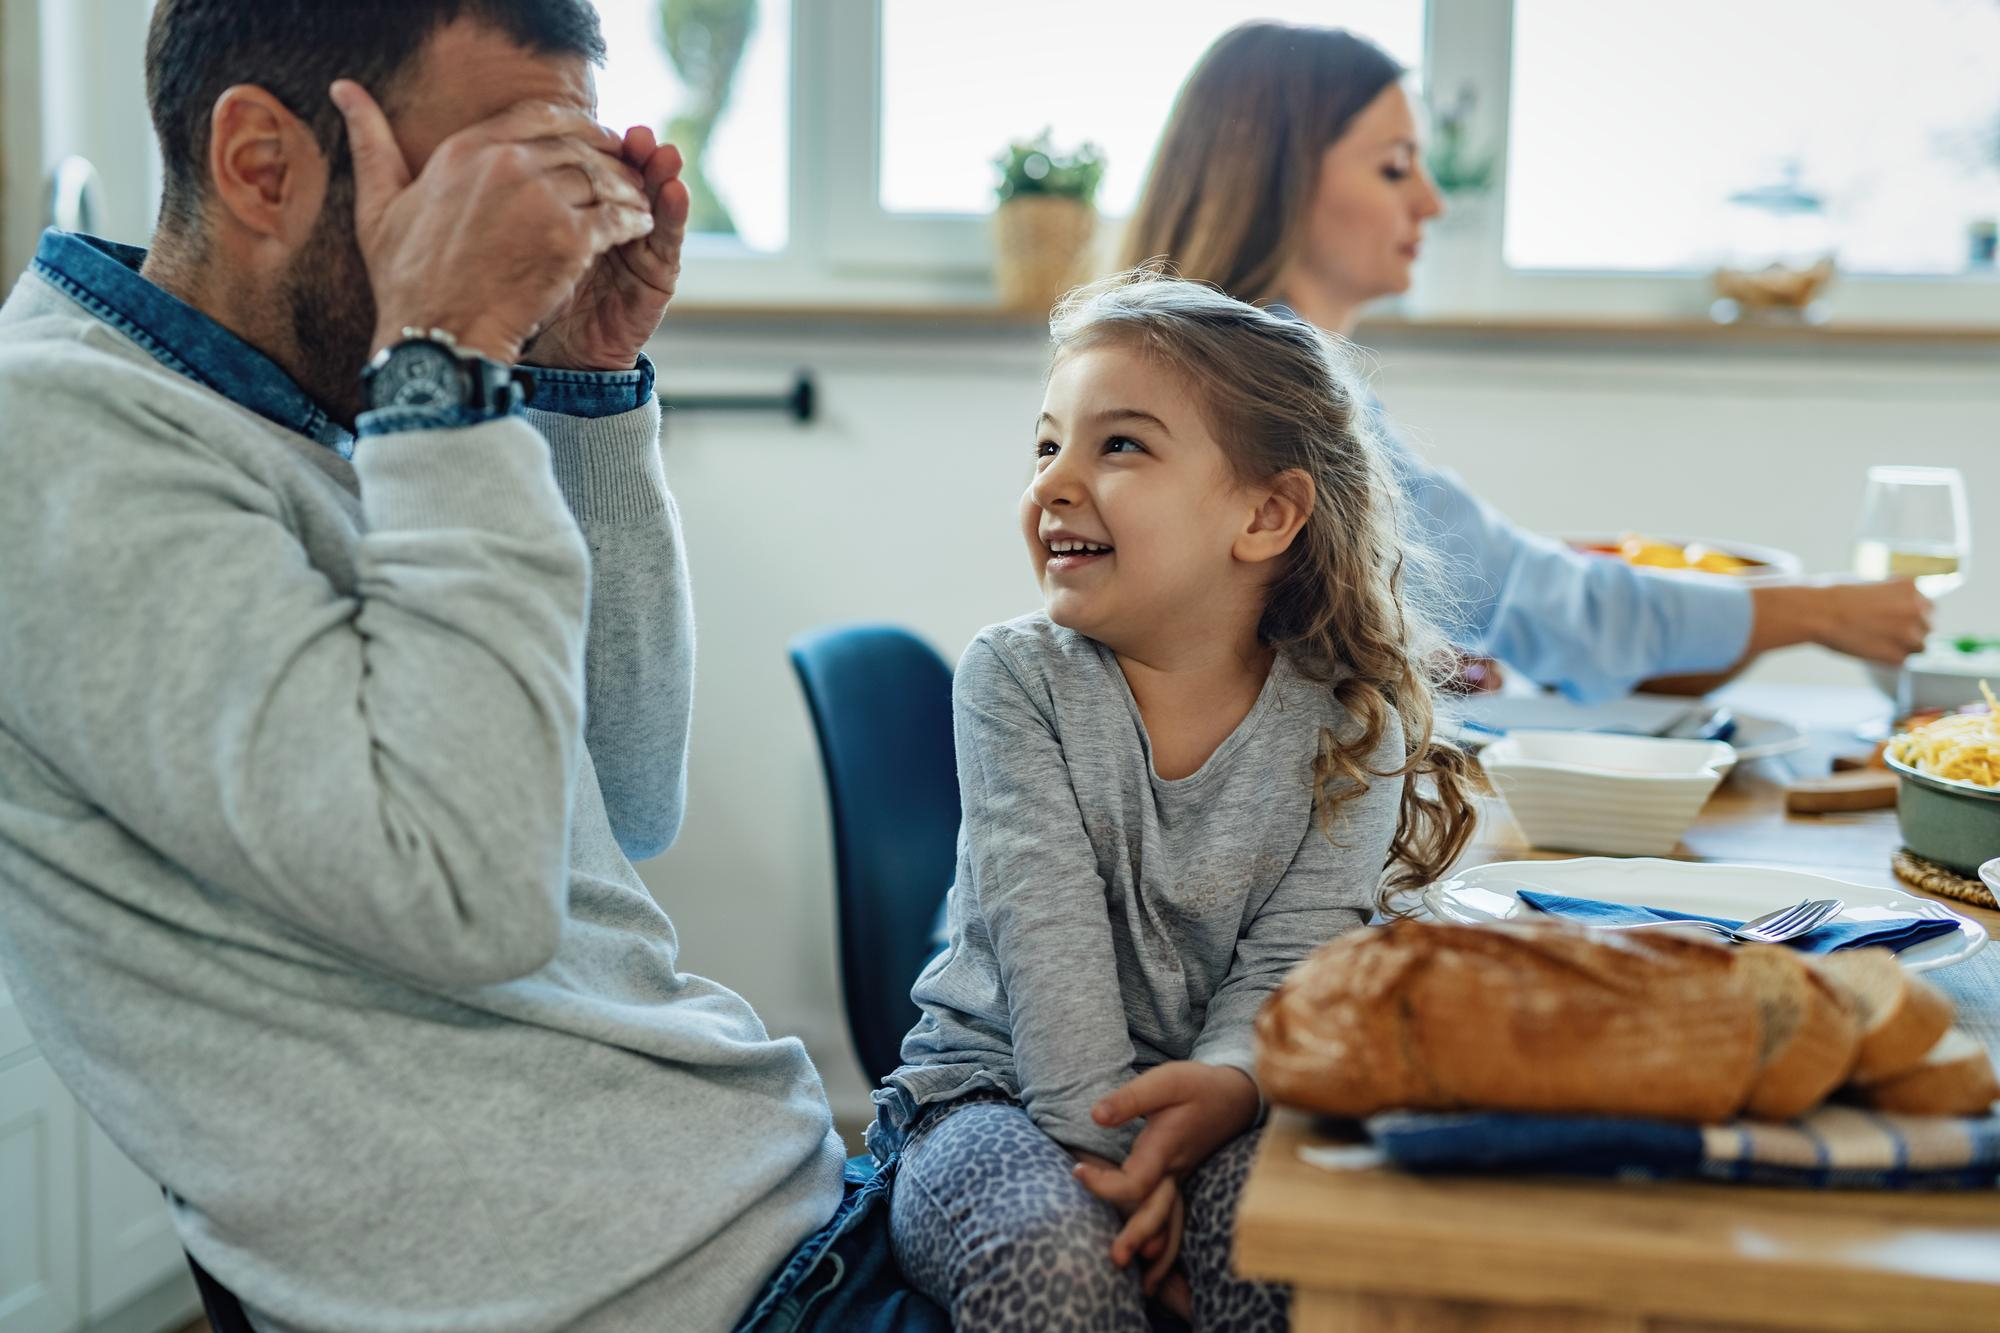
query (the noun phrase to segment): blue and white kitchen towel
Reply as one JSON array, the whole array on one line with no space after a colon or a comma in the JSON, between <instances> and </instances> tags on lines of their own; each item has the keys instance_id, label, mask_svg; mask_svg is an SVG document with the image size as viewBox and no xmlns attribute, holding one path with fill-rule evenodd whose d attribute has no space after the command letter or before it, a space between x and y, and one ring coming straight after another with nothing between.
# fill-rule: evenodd
<instances>
[{"instance_id":1,"label":"blue and white kitchen towel","mask_svg":"<svg viewBox=\"0 0 2000 1333\"><path fill-rule=\"evenodd\" d=\"M1370 1144L1350 1147L1314 1145L1299 1150L1307 1162L1334 1170L1389 1165L1416 1172L1511 1172L1571 1174L1649 1179L1695 1179L1820 1188L1959 1189L2000 1187L2000 1116L1972 1119L1897 1115L1835 1105L1788 1124L1743 1121L1719 1126L1697 1126L1660 1120L1486 1112L1442 1114L1397 1111L1366 1120Z\"/></svg>"}]
</instances>

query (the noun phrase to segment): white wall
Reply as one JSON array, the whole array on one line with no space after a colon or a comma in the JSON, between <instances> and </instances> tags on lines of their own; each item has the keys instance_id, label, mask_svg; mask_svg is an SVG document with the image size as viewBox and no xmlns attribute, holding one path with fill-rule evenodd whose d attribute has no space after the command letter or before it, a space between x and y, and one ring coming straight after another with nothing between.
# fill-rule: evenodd
<instances>
[{"instance_id":1,"label":"white wall","mask_svg":"<svg viewBox=\"0 0 2000 1333\"><path fill-rule=\"evenodd\" d=\"M836 986L830 836L814 739L784 652L790 635L827 622L874 618L909 624L953 658L979 627L1036 605L1012 511L1028 469L1031 421L1039 406L1040 344L1031 331L736 328L671 320L656 349L666 390L780 389L797 366L811 367L821 387L824 417L805 428L771 417L690 416L668 423L666 465L687 519L701 639L689 815L680 843L643 872L680 927L684 966L741 989L776 1030L801 1034L817 1055L839 1112L865 1115L862 1081L847 1049ZM1704 345L1600 347L1413 341L1379 346L1378 390L1410 434L1521 522L1544 530L1635 529L1751 540L1795 550L1816 571L1845 568L1866 466L1887 460L1957 466L1967 473L1980 551L1968 584L1939 607L1944 629L2000 632L2000 526L1977 520L2000 512L2000 357L1991 349L1738 350ZM1765 679L1860 682L1852 665L1809 648L1775 656L1758 668Z\"/></svg>"}]
</instances>

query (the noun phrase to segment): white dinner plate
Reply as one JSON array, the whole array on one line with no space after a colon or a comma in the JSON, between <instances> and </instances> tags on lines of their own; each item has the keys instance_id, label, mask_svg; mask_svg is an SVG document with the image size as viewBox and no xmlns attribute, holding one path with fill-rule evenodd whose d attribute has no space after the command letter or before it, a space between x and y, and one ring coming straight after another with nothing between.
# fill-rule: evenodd
<instances>
[{"instance_id":1,"label":"white dinner plate","mask_svg":"<svg viewBox=\"0 0 2000 1333\"><path fill-rule=\"evenodd\" d=\"M1805 733L1792 723L1739 712L1734 713L1737 726L1736 732L1727 743L1736 751L1740 763L1791 753L1806 747L1807 739Z\"/></svg>"},{"instance_id":2,"label":"white dinner plate","mask_svg":"<svg viewBox=\"0 0 2000 1333\"><path fill-rule=\"evenodd\" d=\"M1926 971L1965 960L1986 944L1987 933L1981 925L1937 901L1890 888L1857 885L1813 873L1743 865L1681 862L1650 858L1587 857L1556 861L1519 861L1492 863L1464 871L1424 889L1423 902L1434 917L1469 925L1545 916L1518 900L1521 889L1733 919L1747 919L1810 898L1837 897L1846 905L1834 921L1857 922L1912 916L1954 921L1958 932L1926 941L1898 953L1898 960L1912 972Z\"/></svg>"},{"instance_id":3,"label":"white dinner plate","mask_svg":"<svg viewBox=\"0 0 2000 1333\"><path fill-rule=\"evenodd\" d=\"M1452 699L1440 728L1448 737L1474 751L1511 730L1568 730L1648 733L1692 708L1710 707L1695 699L1640 694L1586 706L1552 694L1495 693ZM1740 763L1790 753L1807 745L1807 735L1792 723L1731 709L1737 729L1728 742Z\"/></svg>"}]
</instances>

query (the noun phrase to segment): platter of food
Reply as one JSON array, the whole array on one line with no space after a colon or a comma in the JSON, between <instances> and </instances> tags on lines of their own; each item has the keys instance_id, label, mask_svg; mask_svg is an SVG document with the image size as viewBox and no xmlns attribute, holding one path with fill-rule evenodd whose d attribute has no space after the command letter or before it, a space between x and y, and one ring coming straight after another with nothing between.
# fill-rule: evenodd
<instances>
[{"instance_id":1,"label":"platter of food","mask_svg":"<svg viewBox=\"0 0 2000 1333\"><path fill-rule=\"evenodd\" d=\"M1566 534L1560 539L1579 552L1622 560L1635 566L1681 572L1707 573L1760 581L1795 580L1804 568L1798 556L1782 549L1748 543L1676 536L1664 537L1627 531Z\"/></svg>"}]
</instances>

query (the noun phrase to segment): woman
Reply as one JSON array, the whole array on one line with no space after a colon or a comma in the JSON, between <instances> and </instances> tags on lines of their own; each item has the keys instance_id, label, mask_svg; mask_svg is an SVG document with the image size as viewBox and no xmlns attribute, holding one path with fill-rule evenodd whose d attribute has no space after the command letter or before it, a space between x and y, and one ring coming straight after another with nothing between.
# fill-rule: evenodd
<instances>
[{"instance_id":1,"label":"woman","mask_svg":"<svg viewBox=\"0 0 2000 1333\"><path fill-rule=\"evenodd\" d=\"M1180 93L1127 237L1122 267L1165 258L1185 277L1212 282L1238 299L1280 307L1331 332L1347 335L1367 302L1407 290L1425 226L1444 206L1422 162L1420 127L1398 64L1372 43L1341 30L1252 22L1223 35L1207 52ZM1931 606L1910 581L1746 587L1729 580L1676 578L1573 552L1559 543L1521 529L1401 443L1383 419L1404 489L1452 572L1450 587L1433 591L1462 650L1499 659L1586 702L1678 675L1681 687L1706 688L1771 649L1807 642L1890 665L1923 647Z\"/></svg>"}]
</instances>

